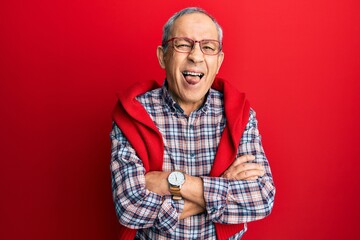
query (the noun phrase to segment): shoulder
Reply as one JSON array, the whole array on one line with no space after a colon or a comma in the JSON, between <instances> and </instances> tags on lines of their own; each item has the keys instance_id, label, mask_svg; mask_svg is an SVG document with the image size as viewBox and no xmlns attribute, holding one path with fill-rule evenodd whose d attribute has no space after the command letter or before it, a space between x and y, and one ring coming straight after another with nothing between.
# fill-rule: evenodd
<instances>
[{"instance_id":1,"label":"shoulder","mask_svg":"<svg viewBox=\"0 0 360 240\"><path fill-rule=\"evenodd\" d=\"M223 93L217 90L211 88L208 95L208 103L209 103L211 108L214 109L223 109L224 107L224 98Z\"/></svg>"},{"instance_id":2,"label":"shoulder","mask_svg":"<svg viewBox=\"0 0 360 240\"><path fill-rule=\"evenodd\" d=\"M163 97L162 88L157 88L147 92L136 97L136 100L140 102L144 107L144 108L148 110L151 109L155 109L161 106L162 106L163 101Z\"/></svg>"}]
</instances>

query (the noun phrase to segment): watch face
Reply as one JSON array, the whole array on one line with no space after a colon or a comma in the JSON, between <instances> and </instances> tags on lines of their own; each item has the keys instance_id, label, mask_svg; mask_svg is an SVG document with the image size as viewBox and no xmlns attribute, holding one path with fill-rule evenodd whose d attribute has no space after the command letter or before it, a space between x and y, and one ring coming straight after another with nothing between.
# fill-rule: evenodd
<instances>
[{"instance_id":1,"label":"watch face","mask_svg":"<svg viewBox=\"0 0 360 240\"><path fill-rule=\"evenodd\" d=\"M168 180L168 181L171 185L178 186L182 185L185 181L185 175L181 172L173 172L169 175Z\"/></svg>"}]
</instances>

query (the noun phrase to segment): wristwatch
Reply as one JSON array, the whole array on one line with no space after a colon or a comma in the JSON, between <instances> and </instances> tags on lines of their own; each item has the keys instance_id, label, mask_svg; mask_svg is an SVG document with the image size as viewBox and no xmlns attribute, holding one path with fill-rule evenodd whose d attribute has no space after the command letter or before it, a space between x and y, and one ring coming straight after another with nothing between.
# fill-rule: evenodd
<instances>
[{"instance_id":1,"label":"wristwatch","mask_svg":"<svg viewBox=\"0 0 360 240\"><path fill-rule=\"evenodd\" d=\"M184 172L180 171L172 171L168 177L169 189L169 190L172 196L173 200L181 200L182 198L182 196L180 192L182 186L185 182L185 176Z\"/></svg>"}]
</instances>

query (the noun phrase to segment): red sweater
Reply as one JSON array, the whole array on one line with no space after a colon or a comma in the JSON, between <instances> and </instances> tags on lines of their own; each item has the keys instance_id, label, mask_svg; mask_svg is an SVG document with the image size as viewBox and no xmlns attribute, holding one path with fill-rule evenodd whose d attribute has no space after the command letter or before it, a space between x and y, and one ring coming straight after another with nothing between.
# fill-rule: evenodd
<instances>
[{"instance_id":1,"label":"red sweater","mask_svg":"<svg viewBox=\"0 0 360 240\"><path fill-rule=\"evenodd\" d=\"M113 113L113 119L135 150L138 156L142 161L146 171L161 171L163 162L164 146L161 134L143 107L135 98L135 97L153 89L161 87L156 81L149 81L135 86L129 90L118 96L118 101ZM245 94L240 92L223 79L217 78L213 83L212 88L224 93L224 107L226 119L226 126L223 131L222 135L211 171L209 175L215 177L219 177L232 163L236 156L241 137L248 121L250 107L248 102L245 98ZM243 229L243 224L225 224L215 223L216 235L219 240L225 240ZM119 240L133 240L136 234L136 230L121 225L119 236ZM151 144L155 142L159 144Z\"/></svg>"}]
</instances>

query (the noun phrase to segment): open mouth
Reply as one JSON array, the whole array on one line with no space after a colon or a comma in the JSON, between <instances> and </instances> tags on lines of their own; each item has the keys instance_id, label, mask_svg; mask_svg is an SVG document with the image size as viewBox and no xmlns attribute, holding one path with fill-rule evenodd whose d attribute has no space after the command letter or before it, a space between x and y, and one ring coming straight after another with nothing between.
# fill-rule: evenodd
<instances>
[{"instance_id":1,"label":"open mouth","mask_svg":"<svg viewBox=\"0 0 360 240\"><path fill-rule=\"evenodd\" d=\"M192 77L199 77L200 80L204 75L203 73L199 73L187 71L185 71L183 72L182 73L185 78L189 76Z\"/></svg>"}]
</instances>

